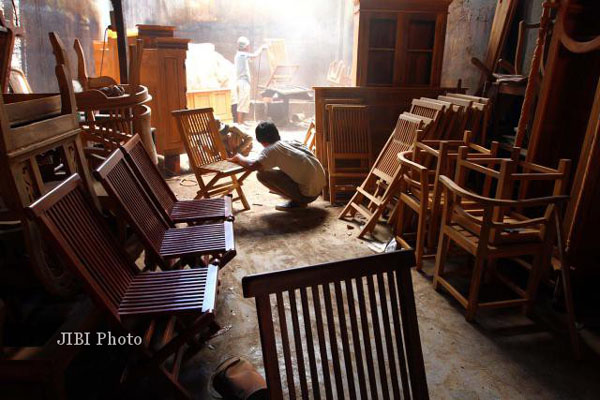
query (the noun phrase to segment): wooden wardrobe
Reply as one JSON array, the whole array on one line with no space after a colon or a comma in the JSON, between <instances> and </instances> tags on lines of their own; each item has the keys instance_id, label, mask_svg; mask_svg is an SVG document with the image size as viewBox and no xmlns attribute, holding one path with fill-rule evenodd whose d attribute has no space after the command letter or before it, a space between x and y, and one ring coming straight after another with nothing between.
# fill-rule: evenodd
<instances>
[{"instance_id":1,"label":"wooden wardrobe","mask_svg":"<svg viewBox=\"0 0 600 400\"><path fill-rule=\"evenodd\" d=\"M542 84L531 134L527 157L531 161L554 167L560 158L572 158L574 167L571 176L571 198L566 208L564 227L567 243L567 254L570 265L575 268L575 292L595 280L591 278L600 276L599 242L600 212L600 22L600 3L596 0L560 0L553 35L549 46L544 79Z\"/></svg>"}]
</instances>

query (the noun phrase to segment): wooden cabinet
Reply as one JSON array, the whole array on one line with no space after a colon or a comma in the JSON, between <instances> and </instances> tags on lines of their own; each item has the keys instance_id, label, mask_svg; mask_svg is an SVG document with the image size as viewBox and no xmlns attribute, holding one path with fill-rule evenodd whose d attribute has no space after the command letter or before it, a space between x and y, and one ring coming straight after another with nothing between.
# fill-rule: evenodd
<instances>
[{"instance_id":1,"label":"wooden cabinet","mask_svg":"<svg viewBox=\"0 0 600 400\"><path fill-rule=\"evenodd\" d=\"M149 104L152 110L152 126L156 128L156 142L157 152L166 156L183 154L185 150L179 134L176 122L170 111L186 108L187 101L186 96L186 77L185 62L189 39L173 38L174 27L143 25L138 25L138 37L144 40L144 49L140 75L140 83L147 87L153 99Z\"/></svg>"},{"instance_id":2,"label":"wooden cabinet","mask_svg":"<svg viewBox=\"0 0 600 400\"><path fill-rule=\"evenodd\" d=\"M355 43L353 68L357 86L439 86L440 82L448 9L451 0L360 0L355 3Z\"/></svg>"}]
</instances>

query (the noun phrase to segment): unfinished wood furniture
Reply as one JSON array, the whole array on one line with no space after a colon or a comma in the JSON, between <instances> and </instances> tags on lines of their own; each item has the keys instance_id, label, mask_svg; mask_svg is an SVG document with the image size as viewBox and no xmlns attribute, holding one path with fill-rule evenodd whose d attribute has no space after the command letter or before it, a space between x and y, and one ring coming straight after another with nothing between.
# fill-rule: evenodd
<instances>
[{"instance_id":1,"label":"unfinished wood furniture","mask_svg":"<svg viewBox=\"0 0 600 400\"><path fill-rule=\"evenodd\" d=\"M74 39L74 48L77 58L77 78L79 82L84 90L95 89L99 89L105 87L118 84L116 80L109 76L104 76L92 77L88 75L85 55L79 39Z\"/></svg>"},{"instance_id":2,"label":"unfinished wood furniture","mask_svg":"<svg viewBox=\"0 0 600 400\"><path fill-rule=\"evenodd\" d=\"M349 180L363 179L368 174L372 160L368 119L369 115L368 107L361 105L346 105L330 104L327 108L329 121L327 151L330 201L333 205L337 200L336 193L351 192L357 188Z\"/></svg>"},{"instance_id":3,"label":"unfinished wood furniture","mask_svg":"<svg viewBox=\"0 0 600 400\"><path fill-rule=\"evenodd\" d=\"M598 313L596 305L600 299L596 283L599 276L597 234L600 223L600 211L597 206L600 197L598 192L600 149L600 26L596 21L600 11L600 3L576 0L560 0L550 44L547 49L544 79L541 86L528 145L527 161L553 166L560 158L571 158L575 164L571 189L571 198L567 206L564 223L566 250L566 271L560 271L564 278L573 273L573 285L578 321L585 324L588 316L594 318Z\"/></svg>"},{"instance_id":4,"label":"unfinished wood furniture","mask_svg":"<svg viewBox=\"0 0 600 400\"><path fill-rule=\"evenodd\" d=\"M172 160L166 160L168 166L177 171L178 167L178 157L185 152L183 140L178 133L177 124L170 111L185 108L187 104L186 91L187 82L185 66L186 54L190 39L174 37L175 26L138 25L138 38L144 39L144 54L140 74L140 83L148 88L154 99L148 104L152 109L152 126L156 127L156 142L157 152Z\"/></svg>"},{"instance_id":5,"label":"unfinished wood furniture","mask_svg":"<svg viewBox=\"0 0 600 400\"><path fill-rule=\"evenodd\" d=\"M417 99L413 99L409 112L411 114L429 118L432 122L428 129L426 137L428 139L438 139L442 133L442 131L446 117L446 112L447 108L444 104L436 103L425 100Z\"/></svg>"},{"instance_id":6,"label":"unfinished wood furniture","mask_svg":"<svg viewBox=\"0 0 600 400\"><path fill-rule=\"evenodd\" d=\"M429 399L410 272L414 259L412 251L400 251L342 261L243 277L242 282L244 297L255 297L269 399L298 398L358 398Z\"/></svg>"},{"instance_id":7,"label":"unfinished wood furniture","mask_svg":"<svg viewBox=\"0 0 600 400\"><path fill-rule=\"evenodd\" d=\"M311 122L307 130L303 143L311 152L315 153L316 151L316 129L314 121L311 121Z\"/></svg>"},{"instance_id":8,"label":"unfinished wood furniture","mask_svg":"<svg viewBox=\"0 0 600 400\"><path fill-rule=\"evenodd\" d=\"M470 125L468 123L467 128L473 128L477 129L473 133L473 137L478 139L478 142L482 145L487 145L487 134L489 127L493 103L490 98L483 97L463 94L461 93L448 93L447 96L469 100L473 102L472 106L475 110L475 116Z\"/></svg>"},{"instance_id":9,"label":"unfinished wood furniture","mask_svg":"<svg viewBox=\"0 0 600 400\"><path fill-rule=\"evenodd\" d=\"M436 87L440 84L448 10L451 0L402 1L358 0L355 4L353 71L356 76L356 86L429 86Z\"/></svg>"},{"instance_id":10,"label":"unfinished wood furniture","mask_svg":"<svg viewBox=\"0 0 600 400\"><path fill-rule=\"evenodd\" d=\"M486 54L484 60L480 60L476 58L472 58L472 63L482 71L482 73L479 84L476 90L476 95L482 95L489 84L491 76L490 72L495 71L498 62L501 57L515 14L519 4L520 0L497 0L495 11Z\"/></svg>"},{"instance_id":11,"label":"unfinished wood furniture","mask_svg":"<svg viewBox=\"0 0 600 400\"><path fill-rule=\"evenodd\" d=\"M157 167L152 161L146 152L139 136L136 135L125 144L121 148L130 167L136 174L138 179L156 206L164 211L172 223L185 223L192 224L215 220L233 220L230 195L219 198L187 200L178 200L175 195L161 175Z\"/></svg>"},{"instance_id":12,"label":"unfinished wood furniture","mask_svg":"<svg viewBox=\"0 0 600 400\"><path fill-rule=\"evenodd\" d=\"M399 115L410 109L412 100L421 96L433 98L449 91L465 91L460 88L407 87L406 87L315 87L316 156L324 167L327 174L328 172L326 144L328 139L327 127L329 123L326 108L328 104L342 104L350 100L357 104L367 105L372 116L369 120L369 125L372 159L375 160L387 141L396 124ZM325 199L329 199L328 187L325 187L323 193Z\"/></svg>"},{"instance_id":13,"label":"unfinished wood furniture","mask_svg":"<svg viewBox=\"0 0 600 400\"><path fill-rule=\"evenodd\" d=\"M178 130L189 158L190 164L195 174L199 187L196 198L208 198L227 195L235 191L238 196L233 201L240 200L245 210L251 209L242 189L243 182L250 173L240 166L229 161L224 146L219 137L218 128L211 108L204 109L178 110L172 112L178 124Z\"/></svg>"},{"instance_id":14,"label":"unfinished wood furniture","mask_svg":"<svg viewBox=\"0 0 600 400\"><path fill-rule=\"evenodd\" d=\"M85 116L80 120L85 151L92 167L98 166L107 156L137 133L141 136L144 141L146 149L154 155L154 146L149 122L150 114L149 108L145 106L151 99L147 88L138 84L138 75L135 71L139 69L140 57L132 53L132 69L131 84L112 87L115 93L94 89L90 89L76 94L77 109ZM58 35L54 32L50 32L49 36L57 62L69 69L69 61L64 44Z\"/></svg>"},{"instance_id":15,"label":"unfinished wood furniture","mask_svg":"<svg viewBox=\"0 0 600 400\"><path fill-rule=\"evenodd\" d=\"M186 94L186 108L190 109L207 108L213 108L215 118L224 123L232 123L233 119L231 107L232 103L231 96L231 90L228 88L223 88L221 89L210 89L187 91Z\"/></svg>"},{"instance_id":16,"label":"unfinished wood furniture","mask_svg":"<svg viewBox=\"0 0 600 400\"><path fill-rule=\"evenodd\" d=\"M267 45L267 57L271 73L266 85L268 87L280 85L288 85L291 83L299 68L299 65L289 63L288 53L285 39L266 39L265 41Z\"/></svg>"},{"instance_id":17,"label":"unfinished wood furniture","mask_svg":"<svg viewBox=\"0 0 600 400\"><path fill-rule=\"evenodd\" d=\"M124 376L128 379L151 376L166 384L180 397L191 398L190 394L178 383L178 377L188 342L192 350L198 350L197 336L203 331L215 327L214 319L218 266L212 265L198 269L143 273L131 262L121 246L110 233L99 211L93 207L78 175L73 175L69 179L27 208L27 212L41 227L61 258L82 279L84 288L99 307L119 330L143 339L141 344L132 347L137 355L131 359L135 363Z\"/></svg>"},{"instance_id":18,"label":"unfinished wood furniture","mask_svg":"<svg viewBox=\"0 0 600 400\"><path fill-rule=\"evenodd\" d=\"M400 164L397 158L397 154L412 147L422 134L423 124L422 120L406 114L400 114L397 124L386 145L378 157L373 167L361 185L357 187L356 192L340 214L339 219L348 217L353 219L357 212L368 220L359 233L359 237L372 232L380 217L387 207L396 191L400 173Z\"/></svg>"},{"instance_id":19,"label":"unfinished wood furniture","mask_svg":"<svg viewBox=\"0 0 600 400\"><path fill-rule=\"evenodd\" d=\"M555 233L554 226L560 219L559 207L567 201L566 190L570 161L561 159L557 170L526 162L517 162L509 159L467 160L467 148L461 147L457 161L455 181L446 176L439 178L444 187L444 208L433 281L434 288L443 287L466 308L466 320L472 321L478 309L520 306L530 310L536 295L537 288L545 269L549 267ZM475 258L468 295L463 295L445 276L445 263L451 241ZM479 293L485 269L515 293L516 298L481 302ZM521 259L529 255L534 261L530 264L520 260L519 265L524 266L530 271L524 288L500 272L495 265L499 258ZM495 197L482 196L467 188L467 182L471 173L482 174L496 181ZM536 182L551 182L551 195L532 198L519 195L515 198L513 194L522 184ZM465 208L462 201L474 202L478 207ZM540 212L534 216L528 216L533 207Z\"/></svg>"},{"instance_id":20,"label":"unfinished wood furniture","mask_svg":"<svg viewBox=\"0 0 600 400\"><path fill-rule=\"evenodd\" d=\"M157 265L163 269L170 269L176 266L189 265L193 267L204 262L202 255L212 257L211 263L223 266L235 256L235 252L233 226L231 221L201 225L194 225L182 228L176 228L164 209L156 205L146 191L134 172L126 161L122 151L118 148L98 169L94 171L94 175L102 184L108 194L116 201L127 220L140 238L146 250L146 268L153 268Z\"/></svg>"},{"instance_id":21,"label":"unfinished wood furniture","mask_svg":"<svg viewBox=\"0 0 600 400\"><path fill-rule=\"evenodd\" d=\"M437 243L438 226L442 207L444 202L443 191L438 178L443 175L451 176L457 155L458 147L465 146L468 150L469 159L493 158L497 156L498 148L498 142L493 143L490 150L482 147L472 142L471 133L467 130L463 139L458 141L438 141L430 140L418 141L412 150L397 154L402 171L399 184L399 199L396 212L396 223L394 231L396 242L403 248L408 249L413 248L407 241L408 234L405 230L408 218L407 208L411 210L417 215L414 250L417 270L421 270L423 265L423 259L432 255ZM424 253L427 247L429 254Z\"/></svg>"}]
</instances>

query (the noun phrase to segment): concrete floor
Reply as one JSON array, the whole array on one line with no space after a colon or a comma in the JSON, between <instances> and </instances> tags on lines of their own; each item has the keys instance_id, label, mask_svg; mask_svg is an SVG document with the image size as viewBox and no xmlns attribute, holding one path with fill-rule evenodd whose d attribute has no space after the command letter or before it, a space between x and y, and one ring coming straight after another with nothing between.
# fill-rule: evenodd
<instances>
[{"instance_id":1,"label":"concrete floor","mask_svg":"<svg viewBox=\"0 0 600 400\"><path fill-rule=\"evenodd\" d=\"M522 316L518 310L481 311L475 323L467 323L457 302L446 294L435 292L431 286L431 265L427 265L424 274L413 272L417 311L430 396L434 399L600 399L600 360L593 352L587 351L583 362L574 362L566 337L551 333L542 325ZM219 363L230 356L243 356L251 362L262 372L262 358L254 302L242 297L241 278L250 274L373 254L368 241L356 239L357 227L336 218L341 209L319 199L306 210L296 213L281 213L273 208L281 199L265 190L253 175L245 181L244 190L252 206L252 210L236 213L235 230L238 255L220 273L221 284L217 304L217 319L226 332L213 338L186 366L182 382L202 399L214 398L206 391L210 374ZM170 179L170 184L180 198L193 198L196 190L192 175ZM386 232L384 228L378 232L379 239L386 240ZM304 134L297 130L290 137L299 138Z\"/></svg>"}]
</instances>

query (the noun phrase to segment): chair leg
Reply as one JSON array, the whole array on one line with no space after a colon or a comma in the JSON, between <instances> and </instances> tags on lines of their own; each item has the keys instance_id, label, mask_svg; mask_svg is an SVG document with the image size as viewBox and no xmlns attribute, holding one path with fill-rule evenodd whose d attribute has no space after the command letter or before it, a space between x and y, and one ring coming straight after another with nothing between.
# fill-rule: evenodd
<instances>
[{"instance_id":1,"label":"chair leg","mask_svg":"<svg viewBox=\"0 0 600 400\"><path fill-rule=\"evenodd\" d=\"M343 219L347 215L351 218L353 218L356 212L356 211L352 205L354 203L359 204L362 199L361 195L362 194L357 191L352 197L351 199L343 209L339 216L338 215L338 219Z\"/></svg>"},{"instance_id":2,"label":"chair leg","mask_svg":"<svg viewBox=\"0 0 600 400\"><path fill-rule=\"evenodd\" d=\"M549 250L538 253L535 257L531 268L530 275L527 284L526 292L527 302L524 308L524 312L528 315L532 312L535 301L537 290L543 274L543 269L546 264L550 262L551 251Z\"/></svg>"},{"instance_id":3,"label":"chair leg","mask_svg":"<svg viewBox=\"0 0 600 400\"><path fill-rule=\"evenodd\" d=\"M437 290L439 277L443 276L444 270L445 262L450 245L450 239L448 235L444 234L443 229L440 233L440 237L438 245L434 270L433 282L433 286L434 290Z\"/></svg>"},{"instance_id":4,"label":"chair leg","mask_svg":"<svg viewBox=\"0 0 600 400\"><path fill-rule=\"evenodd\" d=\"M405 207L404 203L400 198L399 200L396 209L396 230L395 235L398 236L402 236L404 232L404 223Z\"/></svg>"},{"instance_id":5,"label":"chair leg","mask_svg":"<svg viewBox=\"0 0 600 400\"><path fill-rule=\"evenodd\" d=\"M375 226L379 220L379 218L383 210L381 206L380 208L375 209L375 211L368 220L366 224L363 227L358 236L360 238L364 237L367 233L372 233L373 230Z\"/></svg>"},{"instance_id":6,"label":"chair leg","mask_svg":"<svg viewBox=\"0 0 600 400\"><path fill-rule=\"evenodd\" d=\"M563 293L565 301L565 305L567 314L567 319L568 327L571 343L575 358L578 360L582 359L580 338L576 328L575 311L572 293L571 281L569 267L563 264L561 267L561 279L563 286Z\"/></svg>"},{"instance_id":7,"label":"chair leg","mask_svg":"<svg viewBox=\"0 0 600 400\"><path fill-rule=\"evenodd\" d=\"M330 173L329 180L329 199L331 204L334 205L336 201L335 179Z\"/></svg>"},{"instance_id":8,"label":"chair leg","mask_svg":"<svg viewBox=\"0 0 600 400\"><path fill-rule=\"evenodd\" d=\"M479 298L479 294L482 277L485 263L486 259L480 256L476 256L475 263L472 275L469 293L467 308L465 316L465 319L470 322L474 319L478 306Z\"/></svg>"},{"instance_id":9,"label":"chair leg","mask_svg":"<svg viewBox=\"0 0 600 400\"><path fill-rule=\"evenodd\" d=\"M239 198L242 203L244 210L248 210L251 208L242 189L241 185L238 181L238 180L236 176L232 176L231 178L234 186Z\"/></svg>"},{"instance_id":10,"label":"chair leg","mask_svg":"<svg viewBox=\"0 0 600 400\"><path fill-rule=\"evenodd\" d=\"M416 235L417 233L415 248L416 268L419 272L422 268L423 257L424 249L424 245L426 229L426 215L422 209L418 216L417 230Z\"/></svg>"}]
</instances>

